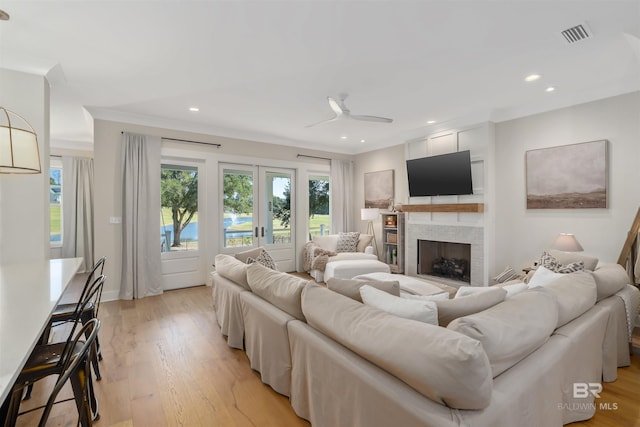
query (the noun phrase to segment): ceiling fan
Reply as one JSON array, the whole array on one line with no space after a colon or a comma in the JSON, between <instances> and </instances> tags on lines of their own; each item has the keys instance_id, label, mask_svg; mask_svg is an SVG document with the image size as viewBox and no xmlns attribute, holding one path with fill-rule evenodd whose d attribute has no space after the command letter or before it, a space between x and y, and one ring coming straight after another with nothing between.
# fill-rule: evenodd
<instances>
[{"instance_id":1,"label":"ceiling fan","mask_svg":"<svg viewBox=\"0 0 640 427\"><path fill-rule=\"evenodd\" d=\"M341 94L339 101L332 97L327 97L329 105L335 114L333 118L321 121L320 122L308 125L305 127L310 127L339 120L347 119L352 120L385 123L389 123L393 122L393 119L384 117L365 115L352 115L350 111L346 106L344 102L348 95L346 94Z\"/></svg>"}]
</instances>

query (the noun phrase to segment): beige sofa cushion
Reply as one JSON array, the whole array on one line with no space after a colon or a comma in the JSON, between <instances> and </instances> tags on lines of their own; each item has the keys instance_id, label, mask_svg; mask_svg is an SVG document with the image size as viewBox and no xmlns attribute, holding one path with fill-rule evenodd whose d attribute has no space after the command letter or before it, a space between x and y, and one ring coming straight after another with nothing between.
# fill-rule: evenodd
<instances>
[{"instance_id":1,"label":"beige sofa cushion","mask_svg":"<svg viewBox=\"0 0 640 427\"><path fill-rule=\"evenodd\" d=\"M232 256L224 254L218 254L215 258L215 267L218 274L236 283L246 289L251 291L247 279L247 271L248 265L244 263Z\"/></svg>"},{"instance_id":2,"label":"beige sofa cushion","mask_svg":"<svg viewBox=\"0 0 640 427\"><path fill-rule=\"evenodd\" d=\"M398 378L431 400L457 409L483 409L490 403L493 384L489 362L486 355L478 341L444 328L394 316L343 297L320 286L311 283L305 287L302 297L302 308L309 325Z\"/></svg>"},{"instance_id":3,"label":"beige sofa cushion","mask_svg":"<svg viewBox=\"0 0 640 427\"><path fill-rule=\"evenodd\" d=\"M395 296L399 296L400 294L399 281L383 281L371 280L349 279L344 279L332 277L327 282L328 289L339 293L357 301L363 302L360 293L360 288L365 285L368 285Z\"/></svg>"},{"instance_id":4,"label":"beige sofa cushion","mask_svg":"<svg viewBox=\"0 0 640 427\"><path fill-rule=\"evenodd\" d=\"M548 290L542 288L533 290L526 290L499 304L478 313L456 319L449 324L448 329L456 331L481 342L490 362L494 378L517 363L545 343L556 327L558 316L557 304L554 295Z\"/></svg>"},{"instance_id":5,"label":"beige sofa cushion","mask_svg":"<svg viewBox=\"0 0 640 427\"><path fill-rule=\"evenodd\" d=\"M436 303L438 310L438 317L439 325L445 327L452 321L457 318L485 310L503 301L507 293L504 289L496 287L482 292L447 300L438 300Z\"/></svg>"},{"instance_id":6,"label":"beige sofa cushion","mask_svg":"<svg viewBox=\"0 0 640 427\"><path fill-rule=\"evenodd\" d=\"M618 264L604 264L592 272L592 274L595 280L597 289L597 301L604 299L616 293L624 288L626 284L631 283L628 275L624 268Z\"/></svg>"},{"instance_id":7,"label":"beige sofa cushion","mask_svg":"<svg viewBox=\"0 0 640 427\"><path fill-rule=\"evenodd\" d=\"M254 248L249 250L237 253L234 255L236 259L240 260L241 262L246 263L249 258L251 258L255 260L258 256L260 256L263 250L262 246L257 248Z\"/></svg>"},{"instance_id":8,"label":"beige sofa cushion","mask_svg":"<svg viewBox=\"0 0 640 427\"><path fill-rule=\"evenodd\" d=\"M582 271L563 275L559 278L543 287L551 291L556 297L558 308L558 320L555 328L563 326L587 311L595 305L597 293L596 288L596 283L590 272L586 271Z\"/></svg>"},{"instance_id":9,"label":"beige sofa cushion","mask_svg":"<svg viewBox=\"0 0 640 427\"><path fill-rule=\"evenodd\" d=\"M248 283L252 291L256 294L280 309L300 320L306 320L301 309L301 294L304 287L308 281L292 275L267 268L257 263L253 263L248 266L247 271L247 277Z\"/></svg>"},{"instance_id":10,"label":"beige sofa cushion","mask_svg":"<svg viewBox=\"0 0 640 427\"><path fill-rule=\"evenodd\" d=\"M594 271L598 263L598 258L588 256L575 252L565 252L557 250L549 250L549 254L555 258L560 264L565 265L581 261L583 262L585 270Z\"/></svg>"},{"instance_id":11,"label":"beige sofa cushion","mask_svg":"<svg viewBox=\"0 0 640 427\"><path fill-rule=\"evenodd\" d=\"M383 291L379 290L367 285L360 287L360 291L364 304L384 311L391 314L405 318L423 322L438 326L437 306L434 301L418 300L412 300L391 295Z\"/></svg>"},{"instance_id":12,"label":"beige sofa cushion","mask_svg":"<svg viewBox=\"0 0 640 427\"><path fill-rule=\"evenodd\" d=\"M367 234L360 234L359 239L357 245L357 252L365 252L366 247L369 246L373 239L373 235Z\"/></svg>"}]
</instances>

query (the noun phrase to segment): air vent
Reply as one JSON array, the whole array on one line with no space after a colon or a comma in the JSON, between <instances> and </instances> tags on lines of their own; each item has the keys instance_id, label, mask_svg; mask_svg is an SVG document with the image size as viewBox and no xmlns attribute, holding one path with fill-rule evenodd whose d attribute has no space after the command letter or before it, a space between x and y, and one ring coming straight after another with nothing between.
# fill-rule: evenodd
<instances>
[{"instance_id":1,"label":"air vent","mask_svg":"<svg viewBox=\"0 0 640 427\"><path fill-rule=\"evenodd\" d=\"M581 24L565 30L561 32L562 36L563 36L567 43L571 44L587 39L591 37L591 32L585 24Z\"/></svg>"}]
</instances>

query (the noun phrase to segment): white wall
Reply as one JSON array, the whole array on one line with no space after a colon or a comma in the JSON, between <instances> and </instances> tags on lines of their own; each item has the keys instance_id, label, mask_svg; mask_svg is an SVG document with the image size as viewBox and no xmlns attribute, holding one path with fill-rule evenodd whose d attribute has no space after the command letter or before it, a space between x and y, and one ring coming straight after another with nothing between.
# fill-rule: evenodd
<instances>
[{"instance_id":1,"label":"white wall","mask_svg":"<svg viewBox=\"0 0 640 427\"><path fill-rule=\"evenodd\" d=\"M0 249L0 260L1 264L49 259L49 167L48 163L49 149L49 86L44 77L10 70L0 69L0 105L24 117L36 131L40 153L42 170L42 174L0 174Z\"/></svg>"},{"instance_id":2,"label":"white wall","mask_svg":"<svg viewBox=\"0 0 640 427\"><path fill-rule=\"evenodd\" d=\"M640 92L628 94L496 124L495 172L496 182L496 207L494 211L496 226L496 252L494 274L508 265L518 268L527 266L549 247L555 236L561 232L574 233L585 249L585 254L596 256L602 261L616 262L640 203L640 135ZM608 209L526 210L525 169L525 152L529 150L597 140L609 139L609 154Z\"/></svg>"},{"instance_id":3,"label":"white wall","mask_svg":"<svg viewBox=\"0 0 640 427\"><path fill-rule=\"evenodd\" d=\"M352 203L353 223L359 225L354 231L366 232L367 226L367 222L360 219L360 209L364 207L364 173L393 169L394 171L394 203L397 204L407 203L408 187L406 175L406 170L404 144L399 145L364 153L356 156L354 164L354 185ZM382 245L382 231L381 216L374 223L374 231L376 236L377 246L380 252Z\"/></svg>"},{"instance_id":4,"label":"white wall","mask_svg":"<svg viewBox=\"0 0 640 427\"><path fill-rule=\"evenodd\" d=\"M247 164L264 164L272 166L294 168L299 189L303 189L310 173L328 171L329 162L322 160L297 158L297 154L301 154L342 159L352 159L348 155L301 149L296 149L292 147L219 137L95 119L94 126L95 213L94 219L95 229L95 257L107 256L108 260L105 267L107 278L103 299L108 300L118 298L121 270L121 224L109 224L110 216L121 216L121 131L221 144L221 148L196 144L169 143L171 147L189 151L205 160L207 164L207 193L213 196L208 198L207 205L212 226L207 238L207 263L211 266L218 251L217 239L218 227L214 227L218 220L217 198L218 162L241 162ZM306 240L306 226L308 218L308 190L299 191L297 202L296 241L300 249Z\"/></svg>"}]
</instances>

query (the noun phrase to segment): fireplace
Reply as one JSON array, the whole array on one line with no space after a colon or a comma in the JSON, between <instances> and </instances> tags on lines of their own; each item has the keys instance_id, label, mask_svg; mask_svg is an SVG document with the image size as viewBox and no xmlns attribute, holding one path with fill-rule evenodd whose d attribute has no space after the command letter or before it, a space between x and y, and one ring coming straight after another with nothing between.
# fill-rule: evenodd
<instances>
[{"instance_id":1,"label":"fireplace","mask_svg":"<svg viewBox=\"0 0 640 427\"><path fill-rule=\"evenodd\" d=\"M417 254L418 260L417 273L421 275L430 275L463 282L470 283L471 277L471 244L426 240L419 240L417 245L418 249Z\"/></svg>"},{"instance_id":2,"label":"fireplace","mask_svg":"<svg viewBox=\"0 0 640 427\"><path fill-rule=\"evenodd\" d=\"M480 286L486 286L487 282L485 275L486 268L485 264L487 260L485 251L484 234L484 227L471 225L414 223L408 223L406 231L406 270L407 274L447 284L456 287L463 285ZM433 262L420 260L419 251L425 254L426 248L420 249L420 241L430 241L459 244L464 244L470 251L470 255L462 256L457 252L449 252L439 255L444 258L453 258L457 259L464 258L468 260L469 270L462 275L467 277L463 280L445 278L432 273L424 273L419 270L418 263L422 269Z\"/></svg>"}]
</instances>

